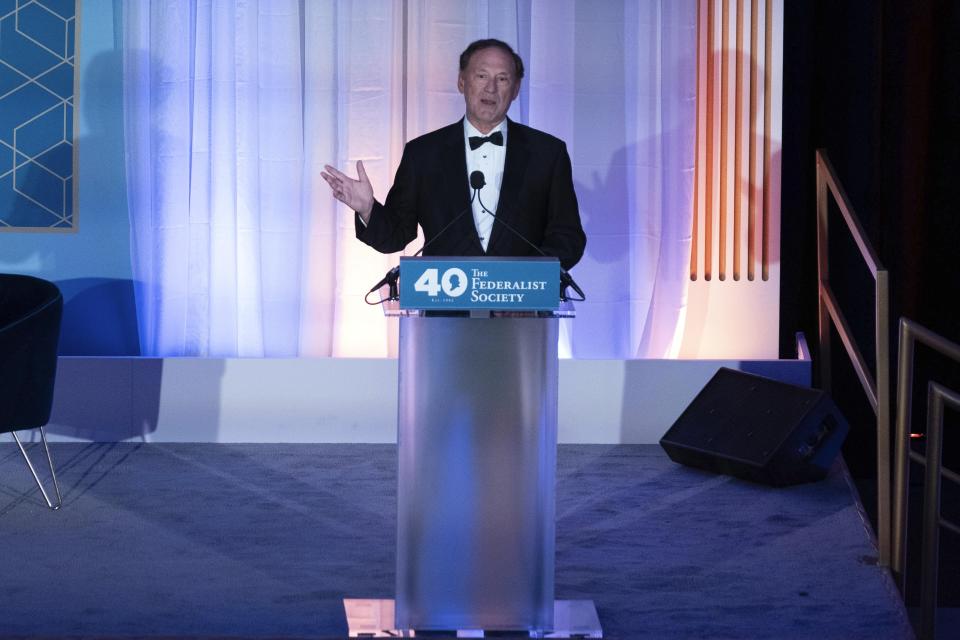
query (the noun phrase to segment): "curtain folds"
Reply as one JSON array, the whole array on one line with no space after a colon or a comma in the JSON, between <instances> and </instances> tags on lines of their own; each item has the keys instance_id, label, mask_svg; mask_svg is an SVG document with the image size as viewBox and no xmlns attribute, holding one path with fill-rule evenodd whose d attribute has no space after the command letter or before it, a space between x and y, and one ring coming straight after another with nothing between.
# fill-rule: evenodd
<instances>
[{"instance_id":1,"label":"curtain folds","mask_svg":"<svg viewBox=\"0 0 960 640\"><path fill-rule=\"evenodd\" d=\"M385 197L406 140L458 119L463 115L463 99L456 91L457 57L469 40L494 36L513 44L527 63L527 75L509 116L565 139L570 150L588 242L587 254L574 273L589 295L566 332L564 351L580 358L669 357L682 326L689 249L695 121L696 1L451 0L145 0L124 4L124 75L126 158L134 275L143 354L161 356L387 356L396 352L395 328L361 298L398 258L378 254L354 239L353 217L331 198L318 172L326 162L353 174L355 162L362 158L379 199Z\"/></svg>"}]
</instances>

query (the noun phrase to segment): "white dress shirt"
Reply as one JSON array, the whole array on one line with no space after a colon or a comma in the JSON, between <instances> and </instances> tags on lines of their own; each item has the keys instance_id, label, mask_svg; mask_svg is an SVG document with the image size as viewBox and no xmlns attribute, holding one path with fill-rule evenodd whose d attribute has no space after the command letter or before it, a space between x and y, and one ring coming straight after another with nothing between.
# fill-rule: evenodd
<instances>
[{"instance_id":1,"label":"white dress shirt","mask_svg":"<svg viewBox=\"0 0 960 640\"><path fill-rule=\"evenodd\" d=\"M472 207L475 224L482 247L486 252L494 224L494 217L482 208L484 207L490 212L496 213L504 171L507 141L507 120L503 120L486 135L480 132L464 117L464 142L466 155L467 177L477 169L485 175L485 185L473 200ZM483 144L475 150L470 149L469 138L475 136L485 137L493 134L496 130L502 132L504 145L500 146L489 142Z\"/></svg>"}]
</instances>

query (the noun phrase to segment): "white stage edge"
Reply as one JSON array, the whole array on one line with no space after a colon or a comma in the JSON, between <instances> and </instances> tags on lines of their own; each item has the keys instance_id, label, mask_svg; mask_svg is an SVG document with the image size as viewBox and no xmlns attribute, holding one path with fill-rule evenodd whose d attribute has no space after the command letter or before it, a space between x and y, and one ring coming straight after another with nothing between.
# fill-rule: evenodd
<instances>
[{"instance_id":1,"label":"white stage edge","mask_svg":"<svg viewBox=\"0 0 960 640\"><path fill-rule=\"evenodd\" d=\"M246 443L395 443L397 418L397 361L393 359L305 359L115 358L61 357L52 415L48 430L53 440ZM559 372L559 443L655 444L720 366L729 367L804 386L811 384L811 362L802 341L798 360L561 360Z\"/></svg>"}]
</instances>

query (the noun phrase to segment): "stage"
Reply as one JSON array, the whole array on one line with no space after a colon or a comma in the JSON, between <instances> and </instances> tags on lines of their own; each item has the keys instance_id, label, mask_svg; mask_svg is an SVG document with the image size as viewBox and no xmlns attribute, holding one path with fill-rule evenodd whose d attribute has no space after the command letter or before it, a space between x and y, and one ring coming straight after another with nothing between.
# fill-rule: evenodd
<instances>
[{"instance_id":1,"label":"stage","mask_svg":"<svg viewBox=\"0 0 960 640\"><path fill-rule=\"evenodd\" d=\"M65 499L61 512L47 510L14 444L0 443L0 542L4 555L0 594L0 636L44 637L345 637L342 598L392 598L396 512L396 446L389 444L312 444L58 443L51 445ZM876 566L876 549L843 463L838 459L825 481L780 490L674 465L657 445L561 445L558 452L556 598L594 600L607 638L912 638L905 610L886 571Z\"/></svg>"}]
</instances>

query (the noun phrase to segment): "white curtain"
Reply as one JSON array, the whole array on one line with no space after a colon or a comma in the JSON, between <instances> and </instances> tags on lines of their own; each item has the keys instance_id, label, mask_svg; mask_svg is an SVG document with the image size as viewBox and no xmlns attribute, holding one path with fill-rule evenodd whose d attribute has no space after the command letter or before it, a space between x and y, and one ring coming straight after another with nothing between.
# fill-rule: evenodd
<instances>
[{"instance_id":1,"label":"white curtain","mask_svg":"<svg viewBox=\"0 0 960 640\"><path fill-rule=\"evenodd\" d=\"M594 2L560 0L533 3L529 88L531 124L564 138L571 152L576 189L588 240L587 253L573 273L588 295L588 301L577 304L577 319L573 321L572 354L588 358L667 357L676 356L686 298L686 274L692 217L692 188L696 116L696 3L685 0Z\"/></svg>"},{"instance_id":2,"label":"white curtain","mask_svg":"<svg viewBox=\"0 0 960 640\"><path fill-rule=\"evenodd\" d=\"M362 158L380 199L386 195L405 140L460 118L464 109L456 87L457 58L468 41L495 36L514 45L529 69L510 116L567 140L588 241L587 255L573 273L589 296L566 331L564 350L580 358L669 357L682 324L689 245L695 109L696 4L694 0L221 0L141 0L124 4L125 123L134 274L144 355L257 356L385 356L396 352L395 326L362 300L363 294L397 259L379 255L354 239L352 215L334 202L318 174L327 162L353 173L356 160Z\"/></svg>"}]
</instances>

